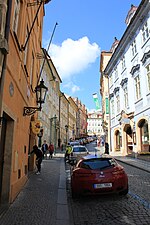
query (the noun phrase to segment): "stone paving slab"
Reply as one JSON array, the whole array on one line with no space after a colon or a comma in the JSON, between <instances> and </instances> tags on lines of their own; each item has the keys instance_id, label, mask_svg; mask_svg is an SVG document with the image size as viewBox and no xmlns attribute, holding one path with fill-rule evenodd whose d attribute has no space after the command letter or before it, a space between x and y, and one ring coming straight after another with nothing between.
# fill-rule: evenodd
<instances>
[{"instance_id":1,"label":"stone paving slab","mask_svg":"<svg viewBox=\"0 0 150 225\"><path fill-rule=\"evenodd\" d=\"M6 212L0 215L0 224L3 225L63 225L71 225L67 201L66 186L66 176L63 155L60 153L59 158L57 154L51 159L43 160L41 173L40 175L32 174L24 187L13 203L10 206Z\"/></svg>"}]
</instances>

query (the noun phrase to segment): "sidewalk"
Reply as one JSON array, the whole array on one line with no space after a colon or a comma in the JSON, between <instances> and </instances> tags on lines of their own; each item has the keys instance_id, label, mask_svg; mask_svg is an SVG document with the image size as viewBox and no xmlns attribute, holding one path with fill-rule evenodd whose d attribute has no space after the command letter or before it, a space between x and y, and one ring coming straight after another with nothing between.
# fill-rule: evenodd
<instances>
[{"instance_id":1,"label":"sidewalk","mask_svg":"<svg viewBox=\"0 0 150 225\"><path fill-rule=\"evenodd\" d=\"M144 160L131 157L125 156L121 156L120 152L110 152L109 154L115 158L115 159L119 161L135 167L141 169L145 171L150 172L150 161L146 161ZM104 152L104 148L102 147L96 147L97 150L101 152Z\"/></svg>"},{"instance_id":2,"label":"sidewalk","mask_svg":"<svg viewBox=\"0 0 150 225\"><path fill-rule=\"evenodd\" d=\"M41 175L31 174L29 179L23 189L17 197L13 203L12 203L7 211L0 215L0 224L3 225L71 225L72 223L71 218L69 218L69 211L67 203L66 182L66 177L65 166L63 157L64 153L56 153L53 159L47 160L43 160L42 164Z\"/></svg>"},{"instance_id":3,"label":"sidewalk","mask_svg":"<svg viewBox=\"0 0 150 225\"><path fill-rule=\"evenodd\" d=\"M115 156L113 155L115 158L116 159L119 161L135 167L141 169L150 173L150 162L143 160L135 158L128 157L124 156Z\"/></svg>"}]
</instances>

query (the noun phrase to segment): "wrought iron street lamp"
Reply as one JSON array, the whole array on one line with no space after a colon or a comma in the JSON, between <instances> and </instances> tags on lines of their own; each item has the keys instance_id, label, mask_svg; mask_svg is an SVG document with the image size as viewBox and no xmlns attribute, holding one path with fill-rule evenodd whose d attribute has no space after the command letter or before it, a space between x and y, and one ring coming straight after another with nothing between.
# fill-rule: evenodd
<instances>
[{"instance_id":1,"label":"wrought iron street lamp","mask_svg":"<svg viewBox=\"0 0 150 225\"><path fill-rule=\"evenodd\" d=\"M42 80L41 80L39 85L35 87L36 99L37 104L39 104L39 107L24 107L24 110L23 115L26 116L26 115L29 116L33 114L37 111L41 111L42 107L42 105L45 101L46 96L48 89L44 84L43 78Z\"/></svg>"}]
</instances>

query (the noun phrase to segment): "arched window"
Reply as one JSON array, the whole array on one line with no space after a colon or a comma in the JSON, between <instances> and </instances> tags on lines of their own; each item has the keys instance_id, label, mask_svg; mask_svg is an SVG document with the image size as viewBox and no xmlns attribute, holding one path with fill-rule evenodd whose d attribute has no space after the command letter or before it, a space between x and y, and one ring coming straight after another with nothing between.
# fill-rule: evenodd
<instances>
[{"instance_id":1,"label":"arched window","mask_svg":"<svg viewBox=\"0 0 150 225\"><path fill-rule=\"evenodd\" d=\"M141 121L139 125L139 126L141 129L141 135L142 139L140 140L142 140L142 144L149 144L149 132L148 127L148 123L145 119Z\"/></svg>"}]
</instances>

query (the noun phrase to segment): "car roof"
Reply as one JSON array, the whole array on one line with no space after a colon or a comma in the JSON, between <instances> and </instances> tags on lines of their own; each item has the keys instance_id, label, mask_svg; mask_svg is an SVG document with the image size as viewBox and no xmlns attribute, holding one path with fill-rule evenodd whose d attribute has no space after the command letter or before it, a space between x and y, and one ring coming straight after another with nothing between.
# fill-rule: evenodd
<instances>
[{"instance_id":1,"label":"car roof","mask_svg":"<svg viewBox=\"0 0 150 225\"><path fill-rule=\"evenodd\" d=\"M81 145L74 145L73 148L75 147L79 148L79 147L83 148L87 148L85 146Z\"/></svg>"}]
</instances>

